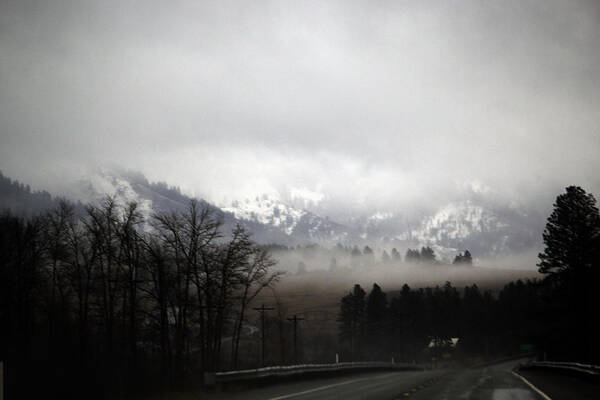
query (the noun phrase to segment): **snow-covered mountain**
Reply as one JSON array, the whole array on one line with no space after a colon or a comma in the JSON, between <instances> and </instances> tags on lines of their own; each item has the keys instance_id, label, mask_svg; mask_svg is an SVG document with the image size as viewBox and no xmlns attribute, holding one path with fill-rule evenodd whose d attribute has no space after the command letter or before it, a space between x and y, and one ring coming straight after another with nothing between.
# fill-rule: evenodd
<instances>
[{"instance_id":1,"label":"snow-covered mountain","mask_svg":"<svg viewBox=\"0 0 600 400\"><path fill-rule=\"evenodd\" d=\"M340 222L335 222L326 217L282 201L279 196L267 195L235 202L221 209L232 214L238 219L255 222L279 229L292 241L311 242L331 246L340 243L347 245L372 246L389 249L395 247L403 252L408 248L418 248L422 246L432 246L440 257L453 258L458 252L467 249L481 258L497 257L529 251L539 246L541 235L544 225L544 218L537 212L512 204L504 204L480 194L469 196L468 192L465 199L448 203L433 212L416 216L382 211L368 215L354 216Z\"/></svg>"},{"instance_id":2,"label":"snow-covered mountain","mask_svg":"<svg viewBox=\"0 0 600 400\"><path fill-rule=\"evenodd\" d=\"M467 249L480 257L497 257L529 251L539 246L544 225L544 218L537 212L513 205L502 204L479 197L449 203L432 213L424 215L419 218L409 217L400 214L378 213L362 219L359 226L361 236L368 242L386 247L394 246L403 249L424 246L432 246L440 256L451 258L458 252Z\"/></svg>"},{"instance_id":3,"label":"snow-covered mountain","mask_svg":"<svg viewBox=\"0 0 600 400\"><path fill-rule=\"evenodd\" d=\"M319 216L304 209L295 207L285 203L277 196L262 195L253 199L246 199L242 201L235 201L228 207L222 207L223 211L233 214L237 219L255 222L268 226L280 229L284 234L293 239L308 243L316 243L327 245L338 243L346 243L355 238L350 228L329 220L329 218Z\"/></svg>"},{"instance_id":4,"label":"snow-covered mountain","mask_svg":"<svg viewBox=\"0 0 600 400\"><path fill-rule=\"evenodd\" d=\"M253 237L258 243L292 245L316 243L329 248L339 243L348 246L356 245L390 249L394 246L403 253L408 248L432 246L441 257L451 258L459 251L468 249L479 259L527 252L539 246L545 220L539 213L514 204L505 204L489 196L465 193L464 199L453 201L434 211L420 214L381 211L366 215L354 215L339 222L306 209L320 201L320 194L299 192L290 196L288 192L283 200L281 195L273 194L235 201L225 206L218 207L200 199L202 205L211 209L223 222L223 232L230 232L236 223L241 223L253 233ZM97 201L107 195L115 195L119 201L136 201L146 217L157 211L182 211L186 209L191 199L176 188L163 183L151 183L142 174L118 169L97 169L87 174L72 185L72 190L66 196L84 203ZM13 192L5 196L0 192L0 207L20 203Z\"/></svg>"},{"instance_id":5,"label":"snow-covered mountain","mask_svg":"<svg viewBox=\"0 0 600 400\"><path fill-rule=\"evenodd\" d=\"M348 228L300 208L286 204L277 197L264 195L259 197L237 201L226 207L218 207L200 199L203 206L208 207L223 221L225 233L232 230L236 223L242 224L252 232L254 240L261 243L273 243L289 245L316 243L326 246L340 242L347 243L353 240ZM101 168L88 173L75 184L70 196L85 203L97 201L107 195L113 195L123 202L136 201L144 215L148 216L157 211L184 211L191 199L175 187L171 187L165 183L151 183L142 174L124 170Z\"/></svg>"},{"instance_id":6,"label":"snow-covered mountain","mask_svg":"<svg viewBox=\"0 0 600 400\"><path fill-rule=\"evenodd\" d=\"M523 252L536 247L540 242L545 220L538 212L510 204L498 204L481 199L475 200L467 199L462 201L449 204L439 210L434 214L424 219L419 227L412 232L413 238L420 242L431 243L460 250L468 248L477 254L496 255L503 255Z\"/></svg>"}]
</instances>

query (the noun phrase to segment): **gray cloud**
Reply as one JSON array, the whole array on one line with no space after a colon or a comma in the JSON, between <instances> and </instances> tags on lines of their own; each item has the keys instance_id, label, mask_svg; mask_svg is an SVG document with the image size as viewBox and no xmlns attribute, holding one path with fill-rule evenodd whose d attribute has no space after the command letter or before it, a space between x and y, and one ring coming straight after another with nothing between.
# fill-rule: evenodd
<instances>
[{"instance_id":1,"label":"gray cloud","mask_svg":"<svg viewBox=\"0 0 600 400\"><path fill-rule=\"evenodd\" d=\"M600 8L595 1L463 1L459 2L279 2L56 2L4 1L0 3L0 168L8 174L47 188L63 178L65 169L78 172L82 165L116 163L145 172L151 179L163 179L217 202L291 186L320 191L348 206L392 208L446 201L465 183L478 182L519 201L546 201L566 184L579 184L600 193L600 79L600 24Z\"/></svg>"}]
</instances>

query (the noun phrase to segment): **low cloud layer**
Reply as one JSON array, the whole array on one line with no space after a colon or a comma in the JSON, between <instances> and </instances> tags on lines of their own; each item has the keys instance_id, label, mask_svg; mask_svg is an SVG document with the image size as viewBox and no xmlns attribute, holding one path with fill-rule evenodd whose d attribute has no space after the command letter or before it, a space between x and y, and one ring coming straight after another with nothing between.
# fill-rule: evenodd
<instances>
[{"instance_id":1,"label":"low cloud layer","mask_svg":"<svg viewBox=\"0 0 600 400\"><path fill-rule=\"evenodd\" d=\"M544 205L567 184L580 184L598 195L600 191L600 51L600 7L596 1L410 2L155 2L41 2L19 0L0 2L0 167L4 173L48 189L63 179L65 169L75 174L85 166L111 163L139 170L154 180L164 180L218 203L262 193L297 188L318 192L350 209L396 209L424 203L434 205L452 198L465 185L480 185L515 201Z\"/></svg>"}]
</instances>

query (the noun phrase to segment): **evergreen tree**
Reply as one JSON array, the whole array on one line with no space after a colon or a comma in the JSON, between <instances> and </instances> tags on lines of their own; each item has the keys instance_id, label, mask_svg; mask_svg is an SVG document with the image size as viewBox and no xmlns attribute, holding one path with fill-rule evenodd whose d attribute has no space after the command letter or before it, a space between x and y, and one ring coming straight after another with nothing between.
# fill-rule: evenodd
<instances>
[{"instance_id":1,"label":"evergreen tree","mask_svg":"<svg viewBox=\"0 0 600 400\"><path fill-rule=\"evenodd\" d=\"M417 250L408 249L405 256L405 261L408 263L418 263L420 260L420 252Z\"/></svg>"},{"instance_id":2,"label":"evergreen tree","mask_svg":"<svg viewBox=\"0 0 600 400\"><path fill-rule=\"evenodd\" d=\"M346 358L344 352L341 357L353 361L360 356L364 334L365 312L365 300L366 292L362 289L360 285L356 284L351 292L341 299L340 308L340 313L338 318L340 337L342 344L349 353L349 357Z\"/></svg>"},{"instance_id":3,"label":"evergreen tree","mask_svg":"<svg viewBox=\"0 0 600 400\"><path fill-rule=\"evenodd\" d=\"M386 316L387 312L387 299L386 295L378 284L374 283L371 291L369 294L366 309L367 322L368 322L370 326L369 330L376 330L376 324L383 322Z\"/></svg>"},{"instance_id":4,"label":"evergreen tree","mask_svg":"<svg viewBox=\"0 0 600 400\"><path fill-rule=\"evenodd\" d=\"M463 257L463 263L468 265L472 265L473 262L471 252L470 254L469 250L465 250Z\"/></svg>"},{"instance_id":5,"label":"evergreen tree","mask_svg":"<svg viewBox=\"0 0 600 400\"><path fill-rule=\"evenodd\" d=\"M463 254L464 253L460 253L456 255L453 261L453 264L456 265L462 264Z\"/></svg>"},{"instance_id":6,"label":"evergreen tree","mask_svg":"<svg viewBox=\"0 0 600 400\"><path fill-rule=\"evenodd\" d=\"M397 249L395 248L393 248L391 252L391 256L393 261L396 262L400 262L401 260L401 256Z\"/></svg>"},{"instance_id":7,"label":"evergreen tree","mask_svg":"<svg viewBox=\"0 0 600 400\"><path fill-rule=\"evenodd\" d=\"M548 220L543 236L545 248L543 252L539 254L539 271L559 280L569 280L576 275L584 275L589 273L597 256L596 252L600 243L600 216L594 196L585 192L582 188L574 186L566 187L566 193L559 195L556 200L553 211Z\"/></svg>"},{"instance_id":8,"label":"evergreen tree","mask_svg":"<svg viewBox=\"0 0 600 400\"><path fill-rule=\"evenodd\" d=\"M387 304L387 299L386 294L382 291L380 286L374 283L371 291L368 297L366 308L367 335L371 351L369 353L373 359L377 359L380 357L386 348L382 344L387 342L385 337L386 325L385 325L388 313Z\"/></svg>"},{"instance_id":9,"label":"evergreen tree","mask_svg":"<svg viewBox=\"0 0 600 400\"><path fill-rule=\"evenodd\" d=\"M467 250L466 249L464 253L459 253L455 258L453 262L453 264L458 265L472 265L472 258L471 253Z\"/></svg>"},{"instance_id":10,"label":"evergreen tree","mask_svg":"<svg viewBox=\"0 0 600 400\"><path fill-rule=\"evenodd\" d=\"M436 256L434 251L431 247L427 246L428 247L423 247L421 248L420 259L421 262L430 263L432 264L436 262Z\"/></svg>"},{"instance_id":11,"label":"evergreen tree","mask_svg":"<svg viewBox=\"0 0 600 400\"><path fill-rule=\"evenodd\" d=\"M387 297L378 284L374 282L371 292L369 293L366 308L366 318L369 325L369 331L374 332L380 330L381 326L376 326L384 321L387 314Z\"/></svg>"},{"instance_id":12,"label":"evergreen tree","mask_svg":"<svg viewBox=\"0 0 600 400\"><path fill-rule=\"evenodd\" d=\"M552 297L555 301L554 320L558 322L554 332L555 340L554 348L585 361L594 362L600 359L600 349L598 345L594 325L595 320L593 316L597 314L600 302L596 285L600 278L599 258L600 254L600 215L594 196L585 192L581 187L568 186L565 193L558 196L554 205L554 209L548 220L543 236L545 248L539 255L539 271L547 275L546 282L549 282L554 290Z\"/></svg>"},{"instance_id":13,"label":"evergreen tree","mask_svg":"<svg viewBox=\"0 0 600 400\"><path fill-rule=\"evenodd\" d=\"M363 261L365 266L369 267L373 267L373 266L375 262L375 258L373 250L368 246L365 246L363 250Z\"/></svg>"},{"instance_id":14,"label":"evergreen tree","mask_svg":"<svg viewBox=\"0 0 600 400\"><path fill-rule=\"evenodd\" d=\"M353 268L357 268L360 264L360 261L362 253L361 252L355 244L351 252L351 264Z\"/></svg>"},{"instance_id":15,"label":"evergreen tree","mask_svg":"<svg viewBox=\"0 0 600 400\"><path fill-rule=\"evenodd\" d=\"M389 264L391 260L390 256L389 255L386 250L383 250L381 258L382 263L385 264Z\"/></svg>"}]
</instances>

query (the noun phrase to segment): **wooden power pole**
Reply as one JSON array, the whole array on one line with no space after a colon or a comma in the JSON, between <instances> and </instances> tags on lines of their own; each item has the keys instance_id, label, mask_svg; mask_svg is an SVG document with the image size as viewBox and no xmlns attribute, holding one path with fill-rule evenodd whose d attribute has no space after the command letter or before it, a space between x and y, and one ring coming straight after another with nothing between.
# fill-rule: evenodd
<instances>
[{"instance_id":1,"label":"wooden power pole","mask_svg":"<svg viewBox=\"0 0 600 400\"><path fill-rule=\"evenodd\" d=\"M258 308L252 308L255 310L260 312L261 314L261 339L262 343L261 360L261 366L265 367L265 311L275 310L274 309L273 307L266 307L263 303L262 306Z\"/></svg>"},{"instance_id":2,"label":"wooden power pole","mask_svg":"<svg viewBox=\"0 0 600 400\"><path fill-rule=\"evenodd\" d=\"M293 322L294 334L294 340L293 338L294 344L294 362L297 366L298 362L297 343L297 329L298 321L304 320L304 318L298 318L297 315L294 315L293 318L288 318L288 320Z\"/></svg>"}]
</instances>

